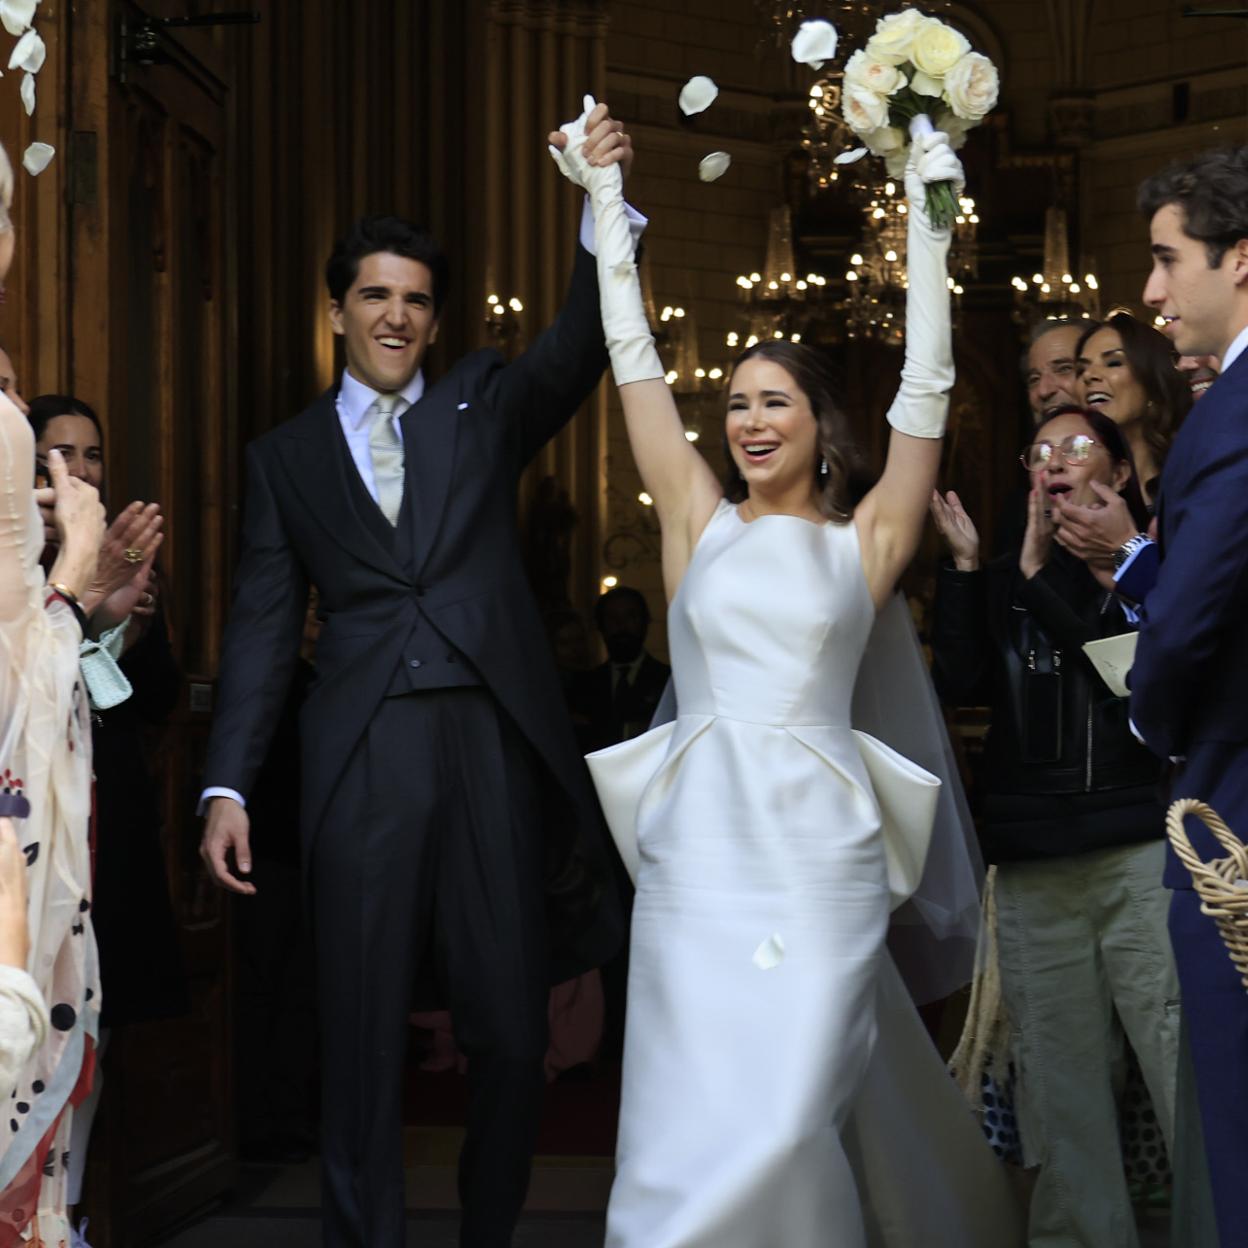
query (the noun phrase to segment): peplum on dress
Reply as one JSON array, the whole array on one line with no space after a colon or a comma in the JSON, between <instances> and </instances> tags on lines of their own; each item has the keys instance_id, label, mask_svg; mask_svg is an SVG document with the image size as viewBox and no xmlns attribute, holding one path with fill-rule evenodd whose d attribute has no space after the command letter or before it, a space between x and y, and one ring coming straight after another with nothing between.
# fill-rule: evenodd
<instances>
[{"instance_id":1,"label":"peplum on dress","mask_svg":"<svg viewBox=\"0 0 1248 1248\"><path fill-rule=\"evenodd\" d=\"M633 915L617 1172L608 1210L606 1248L1005 1248L1023 1241L1005 1178L925 1032L885 948L890 912L914 890L922 873L940 781L849 722L856 675L876 620L854 526L772 515L745 522L732 504L721 502L703 534L668 615L677 720L588 759L609 824L637 886Z\"/></svg>"}]
</instances>

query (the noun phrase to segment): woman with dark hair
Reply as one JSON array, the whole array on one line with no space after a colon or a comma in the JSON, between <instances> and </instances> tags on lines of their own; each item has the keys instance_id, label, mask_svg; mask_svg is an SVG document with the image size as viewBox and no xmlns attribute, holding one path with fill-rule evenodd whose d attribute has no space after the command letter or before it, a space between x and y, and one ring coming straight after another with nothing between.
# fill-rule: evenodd
<instances>
[{"instance_id":1,"label":"woman with dark hair","mask_svg":"<svg viewBox=\"0 0 1248 1248\"><path fill-rule=\"evenodd\" d=\"M575 125L556 138L565 172L589 191L594 212L603 325L635 460L660 521L677 719L589 759L608 822L635 879L617 1168L607 1216L607 1248L802 1248L924 1244L934 1248L1004 1248L1015 1243L1011 1199L995 1163L911 1004L885 947L890 911L913 893L923 872L939 781L850 723L855 682L880 612L918 545L938 464L953 375L946 262L950 231L932 227L923 208L928 181L962 182L962 168L941 133L916 138L908 172L908 336L886 465L876 486L856 500L855 458L825 360L807 345L768 343L745 352L730 374L725 429L733 472L728 495L685 434L645 317L617 171L586 165ZM905 1180L881 1195L853 1163L898 1162L903 1140ZM865 1093L876 1112L857 1113Z\"/></svg>"},{"instance_id":2,"label":"woman with dark hair","mask_svg":"<svg viewBox=\"0 0 1248 1248\"><path fill-rule=\"evenodd\" d=\"M1027 529L1016 549L981 567L977 530L955 494L932 496L932 514L955 559L939 572L932 644L937 688L949 703L993 708L981 776L984 858L994 864L1001 998L1009 1022L1011 1051L993 1053L998 1070L1014 1064L1019 1128L1027 1164L1040 1166L1030 1211L1030 1242L1134 1246L1134 1221L1124 1173L1115 1085L1125 1034L1136 1054L1168 1147L1172 1146L1178 1046L1177 982L1166 929L1168 899L1162 881L1164 821L1157 790L1162 765L1130 733L1127 702L1106 684L1083 651L1084 644L1134 629L1113 592L1056 542L1050 512L1060 498L1082 506L1099 504L1096 486L1119 493L1141 529L1148 519L1124 429L1104 413L1067 407L1045 422L1020 457L1030 476Z\"/></svg>"},{"instance_id":3,"label":"woman with dark hair","mask_svg":"<svg viewBox=\"0 0 1248 1248\"><path fill-rule=\"evenodd\" d=\"M96 810L96 851L93 914L104 991L100 1048L102 1063L114 1027L176 1015L189 1007L160 839L161 819L156 787L146 762L144 737L166 720L180 696L181 675L171 649L153 561L160 544L160 506L138 503L125 508L101 544L101 562L131 582L104 598L97 571L97 596L83 596L90 624L82 659L91 698ZM61 453L70 474L102 490L105 472L103 427L93 408L72 395L42 395L31 401L28 416L36 438L36 461L42 464L53 451ZM103 1080L99 1078L75 1118L68 1185L69 1206L79 1201L91 1127ZM102 652L111 655L106 677L96 682L93 672Z\"/></svg>"},{"instance_id":4,"label":"woman with dark hair","mask_svg":"<svg viewBox=\"0 0 1248 1248\"><path fill-rule=\"evenodd\" d=\"M1076 365L1084 408L1104 414L1121 428L1132 455L1144 497L1151 505L1170 445L1192 403L1191 390L1175 367L1176 356L1172 343L1161 333L1125 312L1116 313L1102 324L1091 327L1078 339Z\"/></svg>"}]
</instances>

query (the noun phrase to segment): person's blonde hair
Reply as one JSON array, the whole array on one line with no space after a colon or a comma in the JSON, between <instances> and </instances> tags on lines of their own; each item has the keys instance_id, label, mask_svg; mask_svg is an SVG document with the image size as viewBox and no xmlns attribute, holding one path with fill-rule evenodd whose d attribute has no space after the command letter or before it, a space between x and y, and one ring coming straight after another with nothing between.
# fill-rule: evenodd
<instances>
[{"instance_id":1,"label":"person's blonde hair","mask_svg":"<svg viewBox=\"0 0 1248 1248\"><path fill-rule=\"evenodd\" d=\"M10 213L14 190L14 174L12 165L4 145L0 142L0 233L6 232L12 229L12 223Z\"/></svg>"}]
</instances>

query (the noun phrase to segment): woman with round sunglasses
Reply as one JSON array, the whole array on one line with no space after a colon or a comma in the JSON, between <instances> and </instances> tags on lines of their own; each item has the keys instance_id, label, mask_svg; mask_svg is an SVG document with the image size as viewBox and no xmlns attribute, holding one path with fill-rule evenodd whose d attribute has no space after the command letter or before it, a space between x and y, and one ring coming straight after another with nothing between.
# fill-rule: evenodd
<instances>
[{"instance_id":1,"label":"woman with round sunglasses","mask_svg":"<svg viewBox=\"0 0 1248 1248\"><path fill-rule=\"evenodd\" d=\"M957 705L990 705L991 723L980 780L984 858L993 865L1002 1002L1010 1023L1010 1053L993 1055L1016 1072L1016 1106L1026 1165L1040 1167L1029 1219L1029 1242L1131 1248L1138 1242L1124 1173L1115 1078L1127 1040L1136 1051L1167 1145L1172 1142L1178 1043L1178 988L1166 928L1168 898L1162 886L1163 814L1156 791L1161 765L1131 734L1126 701L1106 685L1082 650L1085 643L1131 631L1134 626L1118 600L1080 561L1055 542L1052 512L1060 499L1096 506L1099 487L1121 495L1141 530L1149 520L1124 433L1107 414L1070 407L1044 422L1020 457L1030 479L1027 528L1015 550L981 565L977 530L955 493L933 495L932 514L954 557L939 573L933 634L934 676L943 699Z\"/></svg>"}]
</instances>

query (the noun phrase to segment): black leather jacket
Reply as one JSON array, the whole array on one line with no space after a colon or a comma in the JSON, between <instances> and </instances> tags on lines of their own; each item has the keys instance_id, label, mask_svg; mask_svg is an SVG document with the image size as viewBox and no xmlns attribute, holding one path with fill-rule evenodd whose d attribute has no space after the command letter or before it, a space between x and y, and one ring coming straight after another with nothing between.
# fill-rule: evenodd
<instances>
[{"instance_id":1,"label":"black leather jacket","mask_svg":"<svg viewBox=\"0 0 1248 1248\"><path fill-rule=\"evenodd\" d=\"M956 705L989 705L993 711L982 776L985 854L990 860L1003 861L1055 856L1158 838L1164 830L1158 783L1163 765L1133 737L1129 727L1127 699L1114 696L1080 649L1088 641L1132 631L1117 599L1102 588L1083 563L1058 548L1046 567L1029 580L1020 573L1016 550L971 573L944 566L939 574L933 635L934 679L942 699Z\"/></svg>"}]
</instances>

